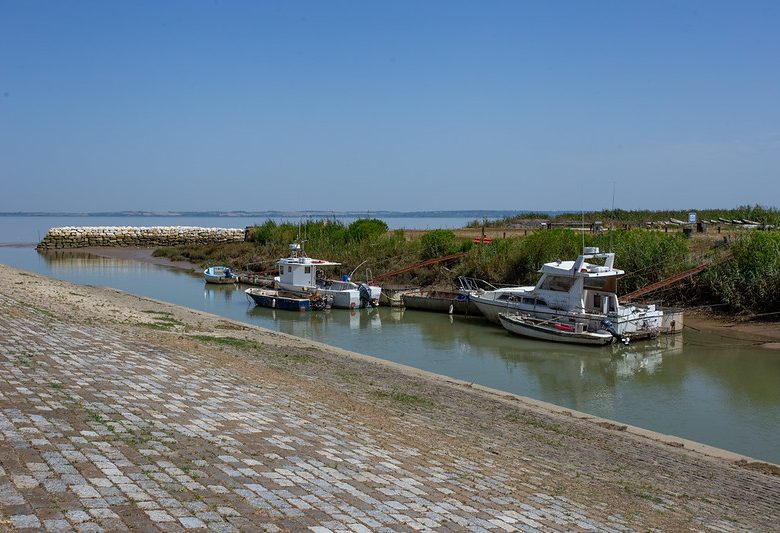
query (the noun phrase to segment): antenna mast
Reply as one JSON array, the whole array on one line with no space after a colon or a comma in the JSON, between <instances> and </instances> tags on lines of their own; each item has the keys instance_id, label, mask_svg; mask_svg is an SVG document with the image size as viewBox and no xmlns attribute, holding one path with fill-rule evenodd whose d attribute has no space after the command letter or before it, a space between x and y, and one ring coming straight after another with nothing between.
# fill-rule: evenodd
<instances>
[{"instance_id":1,"label":"antenna mast","mask_svg":"<svg viewBox=\"0 0 780 533\"><path fill-rule=\"evenodd\" d=\"M611 217L609 235L609 252L611 253L613 252L612 241L612 228L614 224L614 218L615 190L615 186L617 182L613 181L612 207L611 208Z\"/></svg>"}]
</instances>

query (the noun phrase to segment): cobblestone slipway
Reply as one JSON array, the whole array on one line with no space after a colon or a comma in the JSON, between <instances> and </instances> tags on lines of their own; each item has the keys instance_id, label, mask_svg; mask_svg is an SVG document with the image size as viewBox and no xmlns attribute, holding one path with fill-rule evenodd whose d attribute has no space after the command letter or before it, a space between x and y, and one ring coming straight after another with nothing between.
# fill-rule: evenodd
<instances>
[{"instance_id":1,"label":"cobblestone slipway","mask_svg":"<svg viewBox=\"0 0 780 533\"><path fill-rule=\"evenodd\" d=\"M172 331L160 331L108 318L112 292L17 275L16 285L51 283L82 303L94 291L104 304L74 305L70 315L24 299L22 287L0 286L0 529L30 529L50 531L185 530L236 531L288 530L335 531L461 530L482 531L629 531L637 530L768 531L779 527L780 479L768 464L763 472L560 415L537 413L463 387L409 375L378 363L354 362L325 348L283 343L280 335L233 324L237 338L261 339L256 343L223 348L193 339L191 332L213 319L188 311L175 316L170 306L144 301L146 317L171 317ZM381 389L383 376L394 386Z\"/></svg>"}]
</instances>

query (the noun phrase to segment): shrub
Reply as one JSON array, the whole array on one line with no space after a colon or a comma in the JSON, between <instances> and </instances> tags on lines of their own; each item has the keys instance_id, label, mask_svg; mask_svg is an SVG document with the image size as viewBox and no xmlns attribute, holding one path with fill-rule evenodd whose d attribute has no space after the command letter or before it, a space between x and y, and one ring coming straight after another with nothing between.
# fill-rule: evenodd
<instances>
[{"instance_id":1,"label":"shrub","mask_svg":"<svg viewBox=\"0 0 780 533\"><path fill-rule=\"evenodd\" d=\"M443 229L437 229L424 234L420 238L420 248L421 246L420 256L421 260L425 260L450 255L457 252L460 247L460 241L452 231Z\"/></svg>"},{"instance_id":2,"label":"shrub","mask_svg":"<svg viewBox=\"0 0 780 533\"><path fill-rule=\"evenodd\" d=\"M347 233L348 239L356 242L360 242L364 240L374 240L387 233L388 227L384 221L377 219L357 219L347 227Z\"/></svg>"},{"instance_id":3,"label":"shrub","mask_svg":"<svg viewBox=\"0 0 780 533\"><path fill-rule=\"evenodd\" d=\"M613 248L616 254L616 267L625 270L626 274L620 281L621 292L627 293L685 270L691 267L689 259L689 241L680 233L666 233L636 229L625 231L615 231L613 235Z\"/></svg>"},{"instance_id":4,"label":"shrub","mask_svg":"<svg viewBox=\"0 0 780 533\"><path fill-rule=\"evenodd\" d=\"M706 270L703 277L712 297L720 300L738 312L769 312L780 311L780 234L773 232L765 232L753 231L748 235L738 239L732 246L733 259Z\"/></svg>"},{"instance_id":5,"label":"shrub","mask_svg":"<svg viewBox=\"0 0 780 533\"><path fill-rule=\"evenodd\" d=\"M275 233L276 233L277 225L274 221L270 219L260 226L255 226L251 232L251 240L258 244L264 245L270 243Z\"/></svg>"}]
</instances>

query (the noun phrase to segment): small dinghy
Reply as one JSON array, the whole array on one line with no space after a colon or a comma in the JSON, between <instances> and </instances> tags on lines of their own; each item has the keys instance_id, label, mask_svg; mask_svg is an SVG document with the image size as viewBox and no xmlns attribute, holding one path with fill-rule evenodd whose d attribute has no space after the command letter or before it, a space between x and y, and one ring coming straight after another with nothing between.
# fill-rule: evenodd
<instances>
[{"instance_id":1,"label":"small dinghy","mask_svg":"<svg viewBox=\"0 0 780 533\"><path fill-rule=\"evenodd\" d=\"M238 275L234 274L229 267L223 266L210 266L204 270L204 278L207 283L225 284L230 283L235 283L239 281Z\"/></svg>"},{"instance_id":2,"label":"small dinghy","mask_svg":"<svg viewBox=\"0 0 780 533\"><path fill-rule=\"evenodd\" d=\"M586 326L581 323L572 324L553 320L544 320L525 315L499 313L499 319L502 326L511 333L535 339L586 345L606 345L612 343L616 335L607 330L587 331Z\"/></svg>"}]
</instances>

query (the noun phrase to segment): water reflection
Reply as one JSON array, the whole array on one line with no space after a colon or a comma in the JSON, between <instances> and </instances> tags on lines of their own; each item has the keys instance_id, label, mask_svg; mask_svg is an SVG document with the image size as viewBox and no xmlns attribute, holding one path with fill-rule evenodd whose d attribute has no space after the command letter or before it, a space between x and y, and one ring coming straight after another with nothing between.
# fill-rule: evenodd
<instances>
[{"instance_id":1,"label":"water reflection","mask_svg":"<svg viewBox=\"0 0 780 533\"><path fill-rule=\"evenodd\" d=\"M38 253L50 269L61 272L65 272L82 271L86 269L99 274L108 271L117 272L115 271L133 272L142 271L151 272L159 268L152 264L117 258L98 257L84 252L47 251Z\"/></svg>"},{"instance_id":2,"label":"water reflection","mask_svg":"<svg viewBox=\"0 0 780 533\"><path fill-rule=\"evenodd\" d=\"M218 301L228 304L237 301L242 300L246 295L235 285L205 283L204 280L203 287L203 292L204 300L212 304L216 303Z\"/></svg>"},{"instance_id":3,"label":"water reflection","mask_svg":"<svg viewBox=\"0 0 780 533\"><path fill-rule=\"evenodd\" d=\"M354 332L361 330L370 330L377 333L382 330L382 315L379 309L356 309L352 310L340 309L333 309L315 312L298 312L253 306L246 310L250 321L265 320L270 319L278 325L278 331L301 337L319 340L347 331Z\"/></svg>"}]
</instances>

